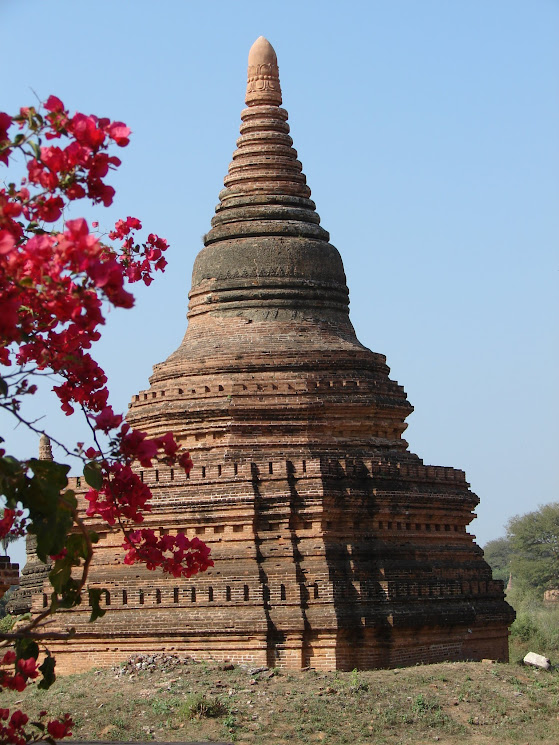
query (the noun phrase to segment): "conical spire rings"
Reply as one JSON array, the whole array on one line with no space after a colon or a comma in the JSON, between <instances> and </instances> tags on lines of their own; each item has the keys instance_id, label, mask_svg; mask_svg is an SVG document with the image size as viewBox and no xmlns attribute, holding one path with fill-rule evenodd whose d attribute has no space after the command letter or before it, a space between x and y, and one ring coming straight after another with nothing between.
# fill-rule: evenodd
<instances>
[{"instance_id":1,"label":"conical spire rings","mask_svg":"<svg viewBox=\"0 0 559 745\"><path fill-rule=\"evenodd\" d=\"M252 46L249 56L246 108L242 111L240 133L212 224L194 266L189 318L209 312L213 314L224 312L243 315L271 317L280 306L289 313L325 320L335 315L339 323L348 324L348 294L341 259L336 249L328 243L330 234L323 229L290 134L287 111L279 106L282 100L276 54L268 41L261 36Z\"/></svg>"}]
</instances>

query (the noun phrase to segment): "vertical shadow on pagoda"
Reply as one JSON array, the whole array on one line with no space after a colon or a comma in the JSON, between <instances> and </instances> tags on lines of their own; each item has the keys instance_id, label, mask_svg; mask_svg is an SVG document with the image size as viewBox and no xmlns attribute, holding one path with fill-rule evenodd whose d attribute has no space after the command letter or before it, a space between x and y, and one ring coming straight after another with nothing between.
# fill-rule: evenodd
<instances>
[{"instance_id":1,"label":"vertical shadow on pagoda","mask_svg":"<svg viewBox=\"0 0 559 745\"><path fill-rule=\"evenodd\" d=\"M261 549L262 539L259 534L259 523L258 516L262 514L263 499L260 492L258 470L255 463L251 463L251 483L254 501L254 522L253 527L256 558L258 570L258 579L262 589L262 599L263 607L266 623L266 642L267 648L266 653L267 665L271 667L275 666L270 657L270 639L274 639L279 635L270 614L270 598L269 579L264 567L264 559Z\"/></svg>"},{"instance_id":2,"label":"vertical shadow on pagoda","mask_svg":"<svg viewBox=\"0 0 559 745\"><path fill-rule=\"evenodd\" d=\"M289 538L291 546L291 557L294 567L296 584L298 589L298 604L290 606L288 614L283 614L275 619L273 606L270 595L270 584L275 582L269 576L265 568L266 559L261 549L263 540L259 535L258 517L266 516L270 508L261 493L257 464L251 463L252 486L254 501L255 524L254 529L258 577L262 587L263 606L267 625L267 663L269 667L285 665L289 667L300 668L308 664L308 649L310 642L310 626L306 611L308 607L309 596L301 563L301 555L298 544L299 540L296 530L296 525L303 501L296 488L293 464L287 460L287 479L289 494L285 507L289 513Z\"/></svg>"},{"instance_id":3,"label":"vertical shadow on pagoda","mask_svg":"<svg viewBox=\"0 0 559 745\"><path fill-rule=\"evenodd\" d=\"M333 592L333 605L336 621L336 669L349 670L370 666L371 658L375 667L386 667L390 665L392 644L392 630L381 585L378 579L380 568L376 552L371 550L365 560L355 541L355 523L376 512L376 501L370 490L366 465L361 458L352 458L351 462L352 478L347 480L346 473L337 460L325 460L323 464L325 557ZM347 495L351 490L351 498L347 500ZM365 662L365 658L369 658L369 665Z\"/></svg>"},{"instance_id":4,"label":"vertical shadow on pagoda","mask_svg":"<svg viewBox=\"0 0 559 745\"><path fill-rule=\"evenodd\" d=\"M299 540L296 530L296 526L300 516L303 505L303 500L296 488L295 470L292 462L287 460L287 480L289 491L289 533L295 565L296 579L300 594L300 607L303 623L303 630L301 650L302 657L301 662L302 668L310 665L310 654L312 638L310 625L307 613L309 601L309 593L301 563L302 558L299 546Z\"/></svg>"}]
</instances>

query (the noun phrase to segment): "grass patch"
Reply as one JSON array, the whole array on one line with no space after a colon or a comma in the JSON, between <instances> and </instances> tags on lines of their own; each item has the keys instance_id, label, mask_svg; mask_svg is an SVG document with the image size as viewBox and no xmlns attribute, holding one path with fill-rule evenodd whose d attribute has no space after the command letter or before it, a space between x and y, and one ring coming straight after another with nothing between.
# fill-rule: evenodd
<instances>
[{"instance_id":1,"label":"grass patch","mask_svg":"<svg viewBox=\"0 0 559 745\"><path fill-rule=\"evenodd\" d=\"M49 691L39 691L34 684L22 693L3 691L3 707L23 708L31 717L44 708L56 716L67 711L75 715L74 738L85 741L102 740L209 742L234 742L240 745L294 745L300 743L336 745L405 745L437 742L441 745L498 745L527 742L549 745L559 742L557 706L559 699L559 672L547 672L514 664L444 663L403 669L326 673L319 671L286 672L279 670L252 675L247 667L224 670L216 663L199 664L191 662L177 669L138 670L134 675L119 675L112 669L61 678Z\"/></svg>"}]
</instances>

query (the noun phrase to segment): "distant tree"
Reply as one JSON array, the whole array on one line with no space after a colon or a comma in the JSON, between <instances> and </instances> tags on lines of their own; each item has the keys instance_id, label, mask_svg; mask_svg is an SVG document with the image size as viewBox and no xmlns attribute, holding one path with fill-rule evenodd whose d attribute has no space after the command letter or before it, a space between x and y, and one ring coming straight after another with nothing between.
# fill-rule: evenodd
<instances>
[{"instance_id":1,"label":"distant tree","mask_svg":"<svg viewBox=\"0 0 559 745\"><path fill-rule=\"evenodd\" d=\"M507 539L511 548L510 565L514 582L518 581L525 590L542 594L547 589L559 587L559 502L540 506L538 510L521 516L512 517L507 526Z\"/></svg>"},{"instance_id":2,"label":"distant tree","mask_svg":"<svg viewBox=\"0 0 559 745\"><path fill-rule=\"evenodd\" d=\"M506 583L508 581L511 571L511 560L513 551L509 537L502 537L488 542L483 549L486 560L491 567L494 578L502 580Z\"/></svg>"}]
</instances>

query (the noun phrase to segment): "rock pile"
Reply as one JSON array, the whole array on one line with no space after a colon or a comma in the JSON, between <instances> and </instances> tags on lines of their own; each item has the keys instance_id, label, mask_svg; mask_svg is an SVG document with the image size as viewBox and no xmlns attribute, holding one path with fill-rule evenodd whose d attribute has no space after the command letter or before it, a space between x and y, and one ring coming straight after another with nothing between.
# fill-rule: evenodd
<instances>
[{"instance_id":1,"label":"rock pile","mask_svg":"<svg viewBox=\"0 0 559 745\"><path fill-rule=\"evenodd\" d=\"M191 657L171 654L160 653L158 654L138 654L131 657L124 663L117 667L113 668L117 677L135 674L140 671L161 672L172 670L178 667L190 664L194 661Z\"/></svg>"}]
</instances>

